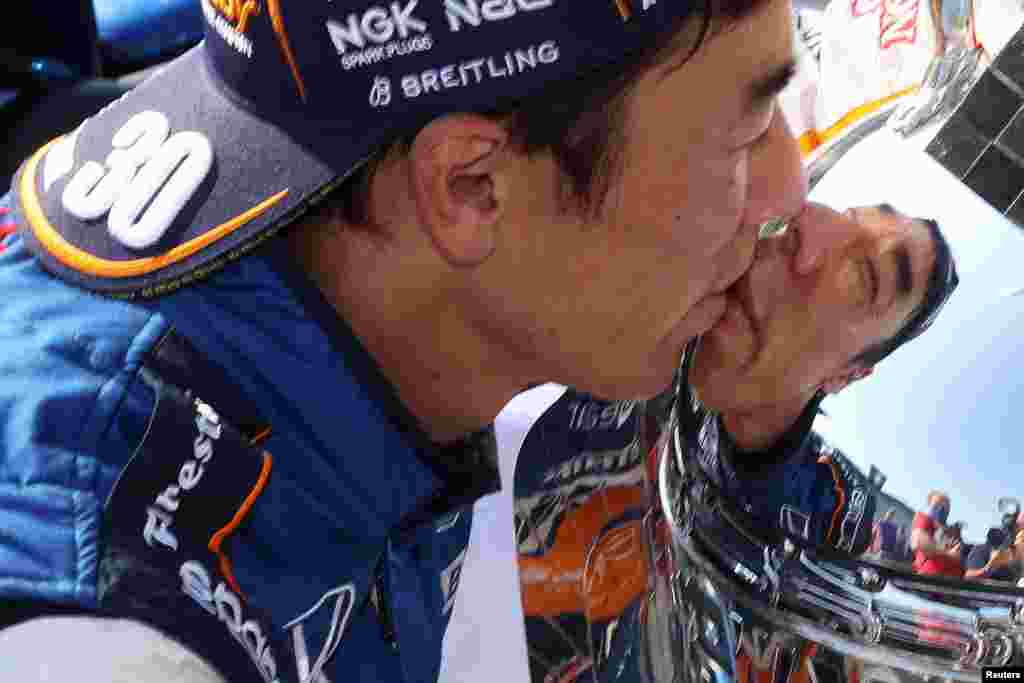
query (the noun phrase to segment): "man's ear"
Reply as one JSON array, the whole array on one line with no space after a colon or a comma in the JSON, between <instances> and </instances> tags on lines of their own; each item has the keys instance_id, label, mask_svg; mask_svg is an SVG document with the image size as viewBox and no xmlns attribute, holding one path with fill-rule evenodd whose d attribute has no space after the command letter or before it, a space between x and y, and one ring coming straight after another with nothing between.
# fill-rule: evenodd
<instances>
[{"instance_id":1,"label":"man's ear","mask_svg":"<svg viewBox=\"0 0 1024 683\"><path fill-rule=\"evenodd\" d=\"M855 365L833 375L823 383L821 389L827 394L837 394L851 384L867 377L873 374L873 366L866 367L859 365Z\"/></svg>"},{"instance_id":2,"label":"man's ear","mask_svg":"<svg viewBox=\"0 0 1024 683\"><path fill-rule=\"evenodd\" d=\"M420 221L439 253L453 266L475 266L487 259L496 247L498 223L505 206L505 185L499 173L508 145L508 133L500 123L476 115L456 114L435 119L417 135L409 155L411 188Z\"/></svg>"}]
</instances>

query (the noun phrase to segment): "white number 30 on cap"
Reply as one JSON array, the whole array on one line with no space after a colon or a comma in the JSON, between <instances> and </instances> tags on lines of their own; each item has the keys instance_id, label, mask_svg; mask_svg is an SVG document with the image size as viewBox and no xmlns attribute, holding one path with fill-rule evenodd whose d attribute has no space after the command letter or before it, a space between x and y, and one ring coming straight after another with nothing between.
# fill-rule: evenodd
<instances>
[{"instance_id":1,"label":"white number 30 on cap","mask_svg":"<svg viewBox=\"0 0 1024 683\"><path fill-rule=\"evenodd\" d=\"M213 162L213 150L206 137L196 131L183 131L168 137L170 127L166 116L156 111L145 111L133 116L113 135L111 151L104 165L94 161L86 162L67 184L62 195L62 205L66 211L82 220L95 220L109 212L108 229L111 236L126 247L140 249L151 246L159 240L208 174Z\"/></svg>"}]
</instances>

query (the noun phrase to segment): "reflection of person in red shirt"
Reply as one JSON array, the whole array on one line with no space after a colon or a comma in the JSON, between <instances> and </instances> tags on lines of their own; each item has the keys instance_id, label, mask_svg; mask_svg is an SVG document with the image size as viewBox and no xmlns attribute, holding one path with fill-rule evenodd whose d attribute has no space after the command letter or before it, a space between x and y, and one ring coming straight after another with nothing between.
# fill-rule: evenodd
<instances>
[{"instance_id":1,"label":"reflection of person in red shirt","mask_svg":"<svg viewBox=\"0 0 1024 683\"><path fill-rule=\"evenodd\" d=\"M947 548L937 540L937 531L946 523L950 510L950 499L945 493L934 491L928 495L929 511L915 513L911 536L911 548L914 553L913 569L918 573L926 575L936 575L957 578L962 578L961 548L957 544Z\"/></svg>"}]
</instances>

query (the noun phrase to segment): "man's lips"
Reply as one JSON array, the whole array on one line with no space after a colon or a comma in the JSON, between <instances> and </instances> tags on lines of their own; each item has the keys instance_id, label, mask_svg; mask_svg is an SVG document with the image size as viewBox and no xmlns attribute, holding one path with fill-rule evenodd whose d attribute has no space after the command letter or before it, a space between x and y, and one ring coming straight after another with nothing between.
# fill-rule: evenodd
<instances>
[{"instance_id":1,"label":"man's lips","mask_svg":"<svg viewBox=\"0 0 1024 683\"><path fill-rule=\"evenodd\" d=\"M758 320L754 314L754 307L751 287L748 278L744 278L731 288L731 293L736 299L741 309L750 322L752 327L757 331Z\"/></svg>"},{"instance_id":2,"label":"man's lips","mask_svg":"<svg viewBox=\"0 0 1024 683\"><path fill-rule=\"evenodd\" d=\"M725 318L733 315L744 318L744 322L750 329L756 339L760 338L762 321L758 315L753 290L752 273L758 266L759 260L782 258L796 260L800 257L803 244L803 227L801 223L806 214L802 213L790 221L785 235L759 240L750 269L725 291L729 304Z\"/></svg>"},{"instance_id":3,"label":"man's lips","mask_svg":"<svg viewBox=\"0 0 1024 683\"><path fill-rule=\"evenodd\" d=\"M728 296L724 293L711 293L696 303L676 327L677 333L682 335L689 339L704 333L711 329L721 320L727 309L728 303Z\"/></svg>"},{"instance_id":4,"label":"man's lips","mask_svg":"<svg viewBox=\"0 0 1024 683\"><path fill-rule=\"evenodd\" d=\"M734 329L748 328L755 338L759 335L758 321L753 314L753 308L748 278L743 278L727 290L726 294L728 303L726 314L722 317L722 321L729 321Z\"/></svg>"}]
</instances>

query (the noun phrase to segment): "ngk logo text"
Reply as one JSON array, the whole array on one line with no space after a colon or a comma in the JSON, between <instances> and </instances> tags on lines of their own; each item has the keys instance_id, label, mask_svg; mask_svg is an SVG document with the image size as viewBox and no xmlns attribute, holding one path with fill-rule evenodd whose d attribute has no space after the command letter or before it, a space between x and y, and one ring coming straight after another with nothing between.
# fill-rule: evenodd
<instances>
[{"instance_id":1,"label":"ngk logo text","mask_svg":"<svg viewBox=\"0 0 1024 683\"><path fill-rule=\"evenodd\" d=\"M350 13L343 22L331 18L326 21L326 29L337 52L342 59L342 65L346 70L385 61L394 57L429 50L434 46L426 22L413 15L419 0L410 0L404 4L393 2L386 6L374 6L360 13Z\"/></svg>"}]
</instances>

